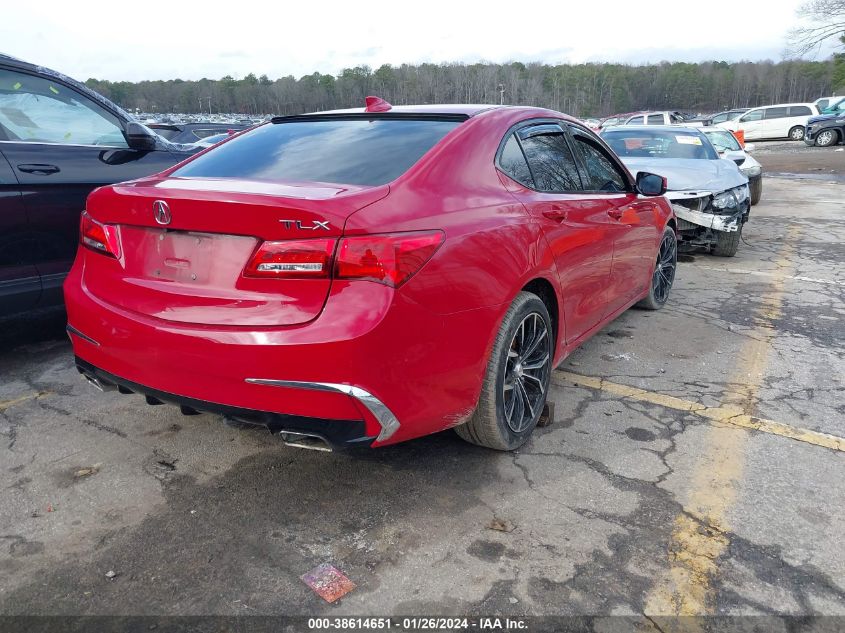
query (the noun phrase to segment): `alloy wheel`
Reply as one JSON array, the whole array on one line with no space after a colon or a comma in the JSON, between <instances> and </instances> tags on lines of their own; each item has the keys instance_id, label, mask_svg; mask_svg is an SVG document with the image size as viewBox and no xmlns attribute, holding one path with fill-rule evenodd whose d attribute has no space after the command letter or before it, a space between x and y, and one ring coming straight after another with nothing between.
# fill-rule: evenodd
<instances>
[{"instance_id":1,"label":"alloy wheel","mask_svg":"<svg viewBox=\"0 0 845 633\"><path fill-rule=\"evenodd\" d=\"M551 350L551 337L545 320L539 313L533 312L525 317L517 328L508 350L503 387L503 397L505 418L509 428L515 433L521 433L532 425L544 403L552 359Z\"/></svg>"},{"instance_id":2,"label":"alloy wheel","mask_svg":"<svg viewBox=\"0 0 845 633\"><path fill-rule=\"evenodd\" d=\"M656 301L661 304L667 300L669 292L672 286L674 278L677 260L676 253L677 246L675 238L672 234L667 233L662 240L658 251L657 260L652 280L653 293Z\"/></svg>"},{"instance_id":3,"label":"alloy wheel","mask_svg":"<svg viewBox=\"0 0 845 633\"><path fill-rule=\"evenodd\" d=\"M824 146L831 145L834 139L834 133L830 130L826 130L818 134L816 141L816 145Z\"/></svg>"},{"instance_id":4,"label":"alloy wheel","mask_svg":"<svg viewBox=\"0 0 845 633\"><path fill-rule=\"evenodd\" d=\"M802 140L804 136L804 132L803 128L799 128L797 126L792 132L790 137L794 140Z\"/></svg>"}]
</instances>

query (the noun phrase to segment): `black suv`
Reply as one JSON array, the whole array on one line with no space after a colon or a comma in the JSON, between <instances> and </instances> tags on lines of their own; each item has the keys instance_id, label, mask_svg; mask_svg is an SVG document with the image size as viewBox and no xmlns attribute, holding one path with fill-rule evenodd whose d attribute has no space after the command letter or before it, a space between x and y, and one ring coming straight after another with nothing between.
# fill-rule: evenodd
<instances>
[{"instance_id":1,"label":"black suv","mask_svg":"<svg viewBox=\"0 0 845 633\"><path fill-rule=\"evenodd\" d=\"M80 216L90 191L99 186L134 179L161 171L202 148L174 144L153 133L116 105L78 82L57 72L0 54L0 317L62 303L61 285L70 267L77 248Z\"/></svg>"},{"instance_id":2,"label":"black suv","mask_svg":"<svg viewBox=\"0 0 845 633\"><path fill-rule=\"evenodd\" d=\"M823 110L820 116L811 117L808 121L805 130L804 140L805 144L826 147L845 142L845 99Z\"/></svg>"}]
</instances>

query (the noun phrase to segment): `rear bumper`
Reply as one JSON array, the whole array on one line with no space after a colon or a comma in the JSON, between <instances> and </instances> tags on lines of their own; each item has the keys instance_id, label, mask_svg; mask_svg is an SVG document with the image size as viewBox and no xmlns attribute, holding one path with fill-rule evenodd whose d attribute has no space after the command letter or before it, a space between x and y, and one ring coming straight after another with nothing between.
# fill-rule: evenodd
<instances>
[{"instance_id":1,"label":"rear bumper","mask_svg":"<svg viewBox=\"0 0 845 633\"><path fill-rule=\"evenodd\" d=\"M145 396L149 401L165 403L179 406L183 411L212 413L253 424L265 426L273 434L283 434L287 433L319 437L334 450L341 450L355 447L369 447L376 438L366 434L366 426L364 420L330 420L301 416L289 415L231 406L189 398L151 388L114 375L87 362L77 356L75 360L78 371L99 387L108 390L116 389L122 393L133 393Z\"/></svg>"},{"instance_id":2,"label":"rear bumper","mask_svg":"<svg viewBox=\"0 0 845 633\"><path fill-rule=\"evenodd\" d=\"M396 443L449 428L465 421L475 409L492 339L506 306L494 306L444 315L434 313L399 291L371 282L334 282L321 315L307 324L269 328L187 325L131 312L105 302L85 288L82 258L78 258L64 287L73 350L83 367L92 367L134 390L167 402L191 400L200 403L198 410L229 408L291 419L364 423L364 431L354 438L374 446Z\"/></svg>"}]
</instances>

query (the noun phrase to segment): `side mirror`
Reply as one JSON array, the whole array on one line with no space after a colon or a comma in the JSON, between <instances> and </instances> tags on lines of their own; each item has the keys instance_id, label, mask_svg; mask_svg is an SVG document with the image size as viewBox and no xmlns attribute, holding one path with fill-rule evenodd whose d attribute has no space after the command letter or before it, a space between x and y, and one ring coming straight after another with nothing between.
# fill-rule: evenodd
<instances>
[{"instance_id":1,"label":"side mirror","mask_svg":"<svg viewBox=\"0 0 845 633\"><path fill-rule=\"evenodd\" d=\"M666 178L659 175L646 172L638 172L636 176L636 187L638 192L645 196L659 196L664 195L667 189L667 182Z\"/></svg>"},{"instance_id":2,"label":"side mirror","mask_svg":"<svg viewBox=\"0 0 845 633\"><path fill-rule=\"evenodd\" d=\"M148 151L156 149L157 143L156 138L153 132L138 122L132 121L126 124L125 133L127 143L131 149Z\"/></svg>"}]
</instances>

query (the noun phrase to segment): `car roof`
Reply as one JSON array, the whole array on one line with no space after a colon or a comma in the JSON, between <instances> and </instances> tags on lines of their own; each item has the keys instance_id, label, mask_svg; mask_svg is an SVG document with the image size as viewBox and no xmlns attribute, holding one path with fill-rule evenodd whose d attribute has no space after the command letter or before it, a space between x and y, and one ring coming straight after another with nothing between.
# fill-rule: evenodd
<instances>
[{"instance_id":1,"label":"car roof","mask_svg":"<svg viewBox=\"0 0 845 633\"><path fill-rule=\"evenodd\" d=\"M749 109L758 109L774 107L779 107L802 106L815 106L815 104L811 102L798 102L794 103L789 103L771 104L759 106Z\"/></svg>"},{"instance_id":2,"label":"car roof","mask_svg":"<svg viewBox=\"0 0 845 633\"><path fill-rule=\"evenodd\" d=\"M385 113L430 114L454 114L465 115L471 117L483 111L502 108L508 106L503 106L491 104L422 104L420 105L399 105L393 106ZM340 109L307 113L311 115L336 114L363 114L367 112L366 108L361 107L357 108Z\"/></svg>"}]
</instances>

